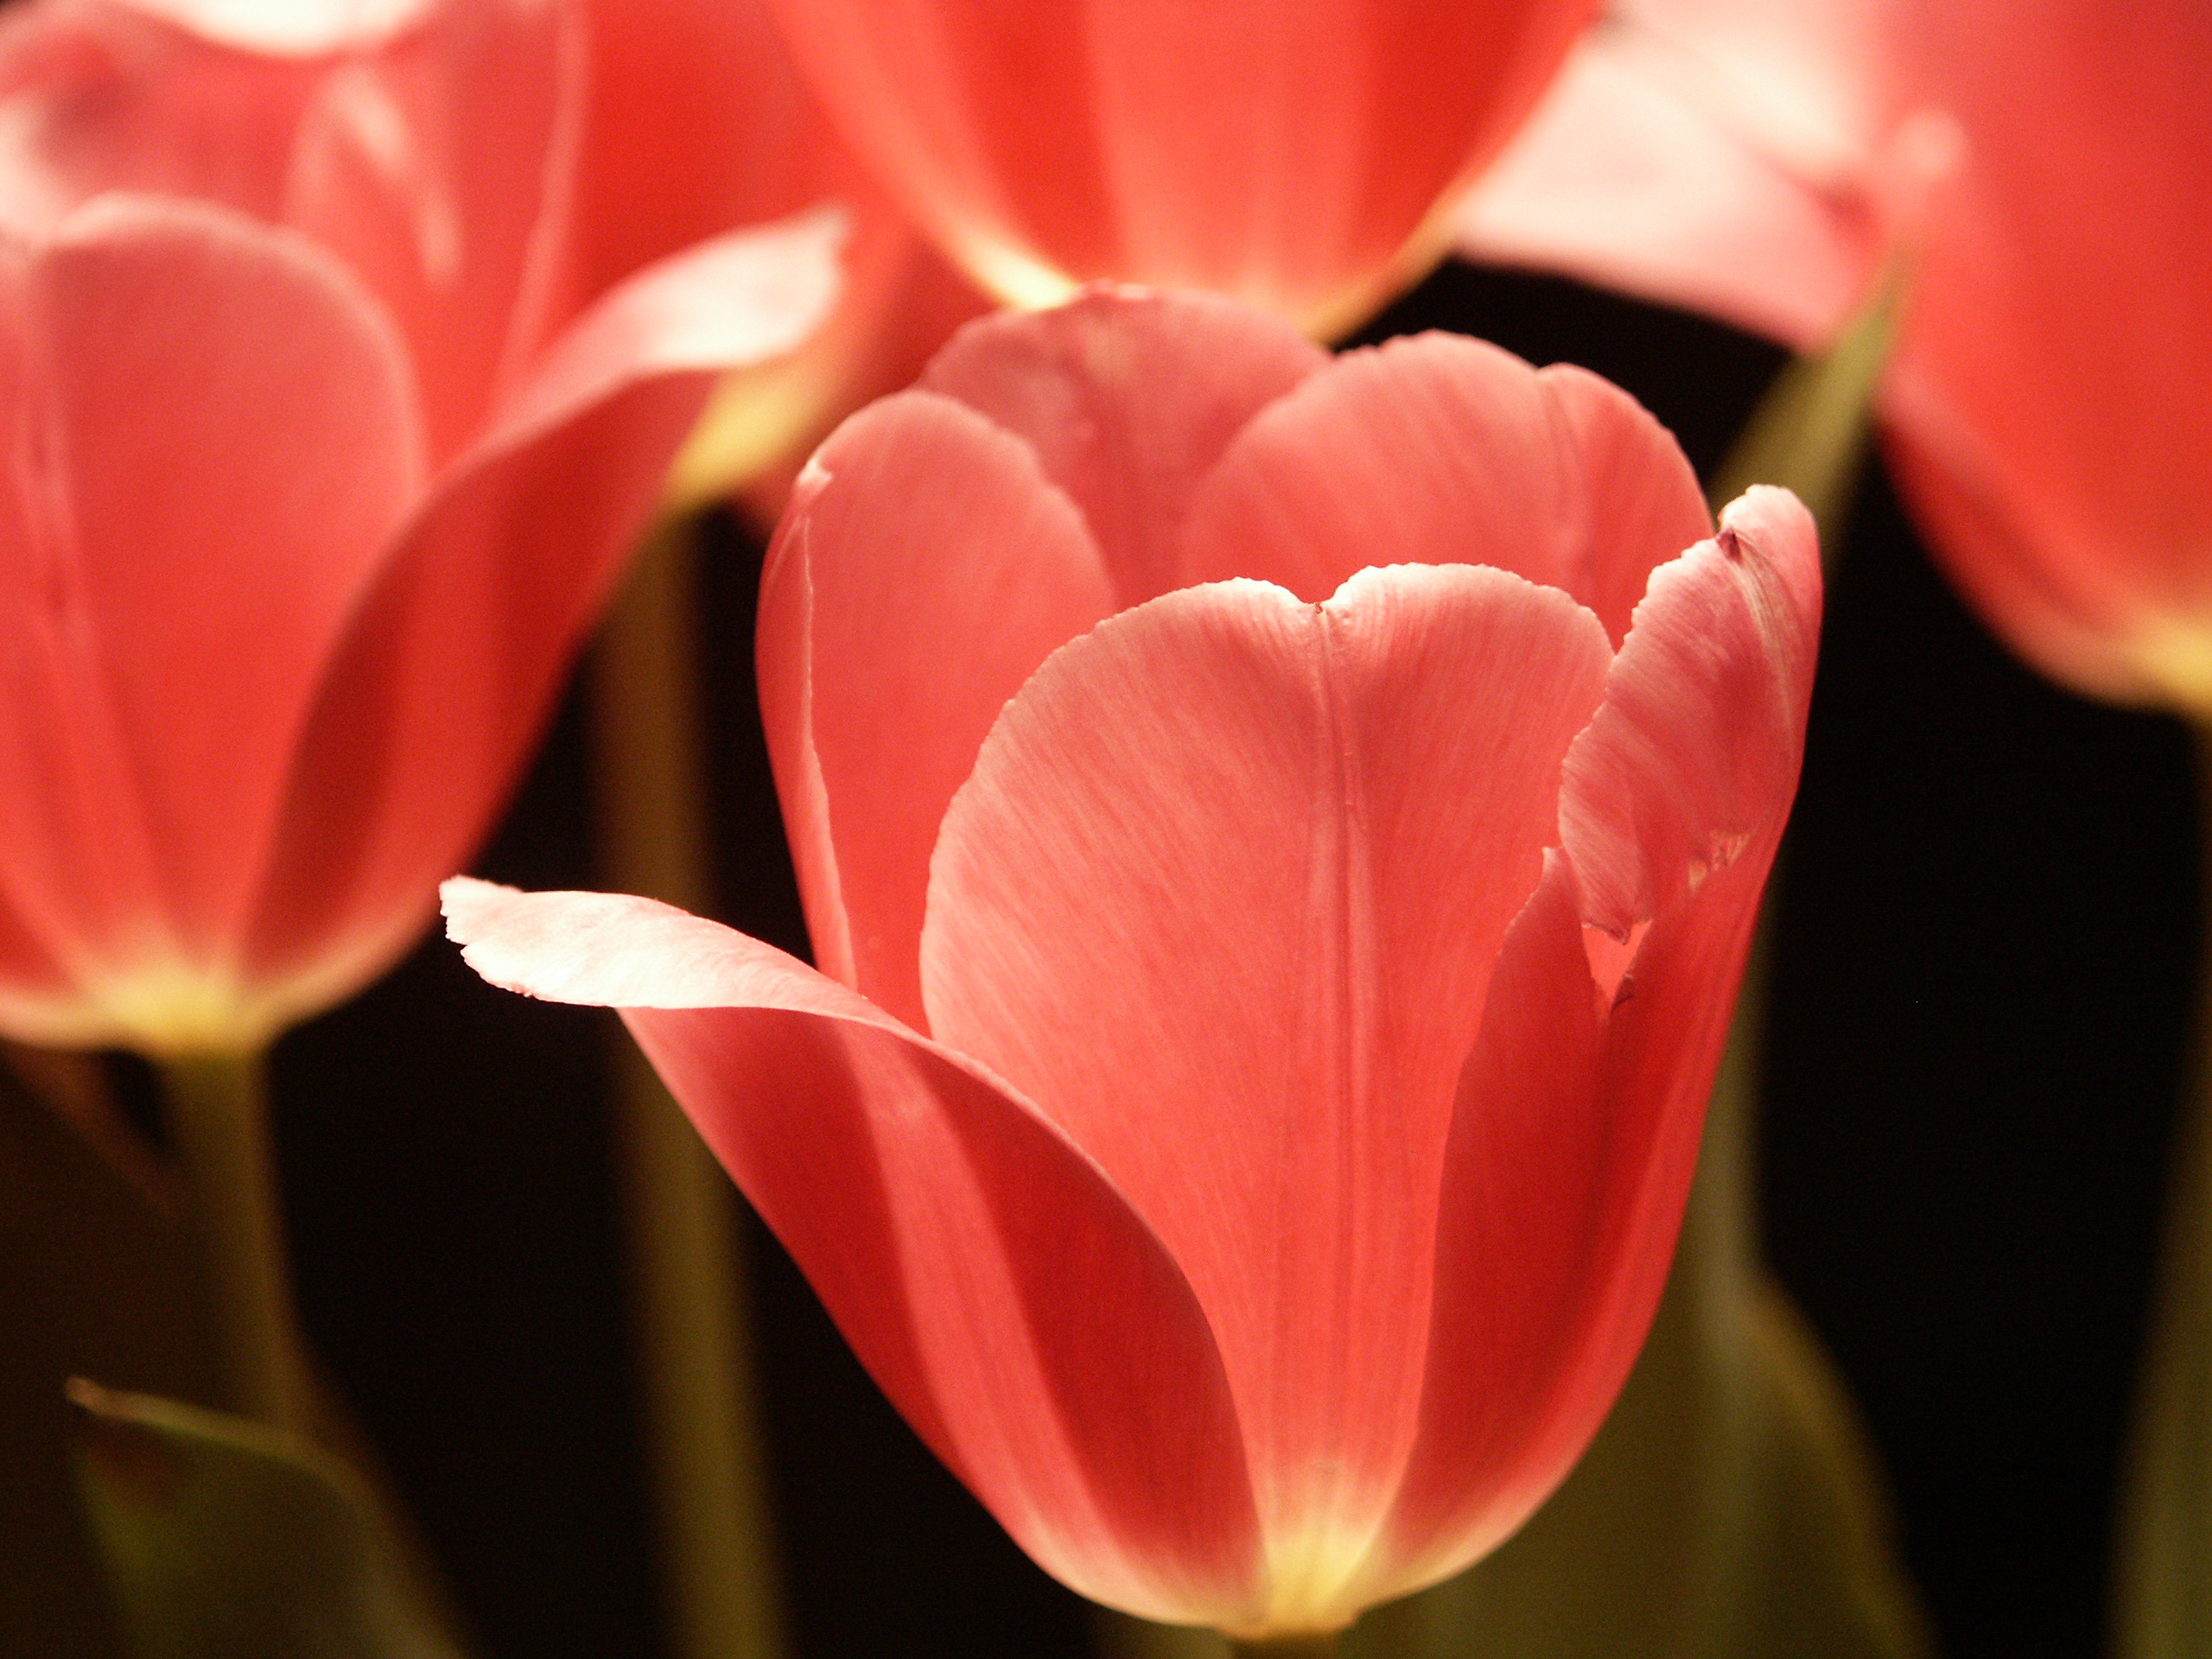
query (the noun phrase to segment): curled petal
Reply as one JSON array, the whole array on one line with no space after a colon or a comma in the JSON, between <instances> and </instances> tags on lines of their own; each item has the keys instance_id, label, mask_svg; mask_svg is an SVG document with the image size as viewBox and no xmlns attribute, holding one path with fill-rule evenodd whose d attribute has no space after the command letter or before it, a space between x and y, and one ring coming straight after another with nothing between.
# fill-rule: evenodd
<instances>
[{"instance_id":1,"label":"curled petal","mask_svg":"<svg viewBox=\"0 0 2212 1659\"><path fill-rule=\"evenodd\" d=\"M917 1429L1037 1559L1085 1594L1157 1618L1238 1624L1258 1594L1256 1530L1226 1386L1207 1325L1177 1267L1091 1163L988 1074L902 1027L855 995L771 948L647 900L589 894L528 894L458 880L445 887L451 931L486 978L537 995L616 1005L714 1148L804 1269L865 1363Z\"/></svg>"},{"instance_id":2,"label":"curled petal","mask_svg":"<svg viewBox=\"0 0 2212 1659\"><path fill-rule=\"evenodd\" d=\"M1808 513L1788 492L1757 486L1723 513L1720 534L1657 571L1610 676L1604 708L1568 754L1560 804L1560 835L1586 893L1586 919L1611 938L1624 942L1758 840L1777 835L1796 787L1817 642L1821 589L1816 533Z\"/></svg>"}]
</instances>

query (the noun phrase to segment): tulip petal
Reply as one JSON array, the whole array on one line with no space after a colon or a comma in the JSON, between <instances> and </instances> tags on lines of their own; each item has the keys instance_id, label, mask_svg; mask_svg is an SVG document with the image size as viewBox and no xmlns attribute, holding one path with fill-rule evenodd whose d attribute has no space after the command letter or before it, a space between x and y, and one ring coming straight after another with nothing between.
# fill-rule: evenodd
<instances>
[{"instance_id":1,"label":"tulip petal","mask_svg":"<svg viewBox=\"0 0 2212 1659\"><path fill-rule=\"evenodd\" d=\"M890 1020L864 1000L769 947L649 900L592 894L529 894L459 880L445 887L451 932L486 978L534 995L617 1006L709 1142L803 1268L869 1370L923 1436L1042 1565L1088 1595L1157 1618L1230 1624L1249 1618L1256 1592L1256 1529L1226 1385L1207 1325L1173 1262L1085 1157L987 1074Z\"/></svg>"},{"instance_id":2,"label":"tulip petal","mask_svg":"<svg viewBox=\"0 0 2212 1659\"><path fill-rule=\"evenodd\" d=\"M1682 53L1635 25L1613 21L1586 35L1532 118L1466 199L1459 216L1458 251L1479 263L1529 265L1712 315L1808 350L1828 339L1859 300L1883 251L1883 219L1863 180L1812 173L1742 121L1730 122L1683 73Z\"/></svg>"},{"instance_id":3,"label":"tulip petal","mask_svg":"<svg viewBox=\"0 0 2212 1659\"><path fill-rule=\"evenodd\" d=\"M1407 275L1408 249L1442 197L1498 148L1533 105L1593 8L1582 0L1505 6L1403 3L1281 5L1272 0L1087 0L1084 4L1013 9L966 0L787 0L779 9L797 55L853 143L924 225L987 286L1022 305L1057 302L1084 280L1127 280L1226 293L1325 334L1341 327Z\"/></svg>"},{"instance_id":4,"label":"tulip petal","mask_svg":"<svg viewBox=\"0 0 2212 1659\"><path fill-rule=\"evenodd\" d=\"M1796 787L1817 642L1821 592L1816 532L1808 512L1787 491L1757 486L1723 513L1720 534L1658 571L1610 677L1604 708L1567 757L1560 810L1560 836L1584 888L1586 921L1623 943L1752 846L1777 836Z\"/></svg>"},{"instance_id":5,"label":"tulip petal","mask_svg":"<svg viewBox=\"0 0 2212 1659\"><path fill-rule=\"evenodd\" d=\"M132 10L163 19L208 39L247 51L276 55L308 56L372 47L413 22L429 7L433 0L120 0Z\"/></svg>"},{"instance_id":6,"label":"tulip petal","mask_svg":"<svg viewBox=\"0 0 2212 1659\"><path fill-rule=\"evenodd\" d=\"M1113 575L1120 610L1180 586L1173 542L1198 483L1254 415L1329 361L1327 355L1283 321L1212 296L1188 294L1147 296L1101 290L1043 314L1006 313L963 328L932 362L919 385L964 402L1031 444L1046 476L1076 501ZM1265 575L1262 570L1238 569L1223 575Z\"/></svg>"},{"instance_id":7,"label":"tulip petal","mask_svg":"<svg viewBox=\"0 0 2212 1659\"><path fill-rule=\"evenodd\" d=\"M300 124L285 217L335 251L388 306L411 346L435 464L443 466L482 428L487 410L531 360L547 333L567 229L562 219L584 107L582 53L574 8L533 0L441 5L426 24L379 53L326 73Z\"/></svg>"},{"instance_id":8,"label":"tulip petal","mask_svg":"<svg viewBox=\"0 0 2212 1659\"><path fill-rule=\"evenodd\" d=\"M1698 1152L1704 1116L1779 825L1757 846L1651 925L1622 994L1602 1007L1591 982L1572 867L1554 853L1544 882L1510 936L1492 983L1482 1033L1462 1077L1442 1182L1431 1347L1420 1426L1383 1546L1370 1567L1378 1583L1400 1592L1438 1580L1484 1554L1512 1534L1567 1474L1608 1413L1639 1351L1663 1287Z\"/></svg>"},{"instance_id":9,"label":"tulip petal","mask_svg":"<svg viewBox=\"0 0 2212 1659\"><path fill-rule=\"evenodd\" d=\"M1577 368L1536 369L1495 346L1453 334L1433 334L1340 357L1255 416L1202 487L1184 529L1180 560L1185 582L1247 575L1273 581L1307 598L1322 598L1360 568L1407 560L1493 565L1564 590L1596 611L1618 642L1650 570L1711 531L1694 475L1670 436L1624 392Z\"/></svg>"},{"instance_id":10,"label":"tulip petal","mask_svg":"<svg viewBox=\"0 0 2212 1659\"><path fill-rule=\"evenodd\" d=\"M1405 567L1363 572L1323 607L1251 582L1183 590L1115 619L1052 658L1005 712L945 818L932 868L922 981L934 1032L1007 1077L1099 1162L1183 1266L1222 1343L1275 1558L1272 1607L1287 1623L1335 1607L1332 1589L1379 1522L1412 1431L1423 1345L1419 1320L1433 1267L1433 1197L1459 1069L1473 1039L1498 942L1535 887L1555 821L1560 760L1595 707L1611 654L1597 620L1562 594L1491 569Z\"/></svg>"},{"instance_id":11,"label":"tulip petal","mask_svg":"<svg viewBox=\"0 0 2212 1659\"><path fill-rule=\"evenodd\" d=\"M1052 651L1116 608L1108 575L1073 505L1040 474L1033 452L961 404L921 391L890 398L854 416L822 448L802 476L764 572L759 638L761 705L817 960L822 968L918 1029L926 1029L917 969L931 852L942 818L1001 709Z\"/></svg>"},{"instance_id":12,"label":"tulip petal","mask_svg":"<svg viewBox=\"0 0 2212 1659\"><path fill-rule=\"evenodd\" d=\"M27 924L84 975L133 968L234 942L318 670L420 479L400 348L363 294L315 248L213 207L162 199L108 197L88 206L27 270L22 298L36 374L16 400L18 452L31 472L22 510L43 515L10 550L17 590L43 601L10 608L14 673L0 754L0 883Z\"/></svg>"},{"instance_id":13,"label":"tulip petal","mask_svg":"<svg viewBox=\"0 0 2212 1659\"><path fill-rule=\"evenodd\" d=\"M824 311L833 290L835 218L817 216L782 227L729 236L643 273L609 296L559 343L486 438L439 484L392 549L321 677L319 699L300 741L251 948L259 976L299 974L288 990L302 1008L337 996L388 962L421 925L436 880L464 860L532 745L568 663L651 510L664 472L719 371L789 350Z\"/></svg>"},{"instance_id":14,"label":"tulip petal","mask_svg":"<svg viewBox=\"0 0 2212 1659\"><path fill-rule=\"evenodd\" d=\"M279 217L296 124L323 67L243 54L123 5L81 0L77 4L10 5L0 18L0 222L42 238L91 197L113 189L215 200L265 221Z\"/></svg>"}]
</instances>

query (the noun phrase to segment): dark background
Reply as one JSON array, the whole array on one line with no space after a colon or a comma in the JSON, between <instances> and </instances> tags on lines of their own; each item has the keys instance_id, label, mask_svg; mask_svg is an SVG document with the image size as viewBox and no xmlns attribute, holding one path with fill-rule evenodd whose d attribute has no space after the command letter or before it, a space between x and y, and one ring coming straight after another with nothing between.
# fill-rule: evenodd
<instances>
[{"instance_id":1,"label":"dark background","mask_svg":"<svg viewBox=\"0 0 2212 1659\"><path fill-rule=\"evenodd\" d=\"M2098 1646L2118 1451L2140 1328L2199 930L2189 744L2176 723L2089 707L2031 677L1966 617L1929 566L1876 463L1856 499L1833 579L1803 787L1779 875L1762 1155L1770 1255L1837 1358L1887 1468L1907 1560L1950 1655L2077 1656ZM435 940L367 996L287 1038L277 1053L278 1133L305 1325L389 1465L468 1613L486 1659L646 1659L658 1651L602 1084L613 1019L491 991ZM1084 1606L1032 1569L875 1395L781 1253L749 1224L779 1519L798 1656L1080 1654L1089 1637ZM1776 349L1707 323L1545 280L1448 267L1362 338L1434 326L1486 335L1532 359L1586 363L1642 397L1709 474L1781 360ZM759 540L729 518L713 528L709 604L724 918L788 948L804 944L752 704L749 631ZM526 887L593 886L582 734L573 696L479 872ZM110 1335L51 1360L122 1386L162 1380L162 1367ZM87 1598L73 1538L51 1534L54 1597ZM40 1281L17 1261L6 1317L30 1317ZM48 1399L43 1376L10 1382L8 1398Z\"/></svg>"}]
</instances>

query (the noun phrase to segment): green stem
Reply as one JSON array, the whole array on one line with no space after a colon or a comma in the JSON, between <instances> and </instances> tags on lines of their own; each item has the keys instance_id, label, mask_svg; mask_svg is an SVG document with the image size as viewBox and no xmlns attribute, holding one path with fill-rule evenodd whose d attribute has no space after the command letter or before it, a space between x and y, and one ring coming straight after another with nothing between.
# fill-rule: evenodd
<instances>
[{"instance_id":1,"label":"green stem","mask_svg":"<svg viewBox=\"0 0 2212 1659\"><path fill-rule=\"evenodd\" d=\"M619 1142L627 1203L647 1431L653 1459L675 1653L682 1659L774 1659L783 1646L773 1580L736 1203L729 1181L632 1044L624 1041L617 1067ZM610 614L592 667L594 749L603 868L608 886L704 912L712 909L698 690L693 667L696 645L695 549L689 524L666 523L647 540L626 590Z\"/></svg>"},{"instance_id":2,"label":"green stem","mask_svg":"<svg viewBox=\"0 0 2212 1659\"><path fill-rule=\"evenodd\" d=\"M2154 1290L2130 1464L2124 1478L2115 1649L2120 1659L2181 1659L2212 1649L2212 939L2200 974L2197 1021L2187 1058L2189 1080L2177 1126L2158 1278ZM2205 880L2212 892L2212 728L2198 728L2199 833L2205 837Z\"/></svg>"},{"instance_id":3,"label":"green stem","mask_svg":"<svg viewBox=\"0 0 2212 1659\"><path fill-rule=\"evenodd\" d=\"M268 1120L265 1053L179 1057L159 1063L174 1141L188 1175L219 1327L227 1403L233 1411L283 1429L306 1434L311 1428L312 1389L294 1310Z\"/></svg>"}]
</instances>

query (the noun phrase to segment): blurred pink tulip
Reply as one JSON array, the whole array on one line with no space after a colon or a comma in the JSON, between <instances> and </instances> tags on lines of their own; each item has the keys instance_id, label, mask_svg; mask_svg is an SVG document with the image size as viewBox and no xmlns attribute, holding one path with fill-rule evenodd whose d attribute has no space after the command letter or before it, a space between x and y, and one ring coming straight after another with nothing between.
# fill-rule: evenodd
<instances>
[{"instance_id":1,"label":"blurred pink tulip","mask_svg":"<svg viewBox=\"0 0 2212 1659\"><path fill-rule=\"evenodd\" d=\"M2212 13L2197 0L2148 0L2120 7L2065 0L1997 5L1837 0L1628 0L1469 205L1464 245L1472 255L1548 265L1764 328L1802 346L1822 343L1895 250L1912 275L1909 308L1880 404L1893 463L1939 556L1989 623L2043 670L2087 694L2212 716Z\"/></svg>"},{"instance_id":2,"label":"blurred pink tulip","mask_svg":"<svg viewBox=\"0 0 2212 1659\"><path fill-rule=\"evenodd\" d=\"M357 989L406 946L428 915L436 880L465 860L528 753L568 660L621 563L716 372L796 346L832 298L837 226L829 215L718 240L639 274L573 318L561 307L572 155L582 105L573 17L535 1L321 8L163 0L161 10L219 30L221 40L101 0L50 0L0 19L0 327L13 467L0 503L14 602L0 613L0 1031L41 1044L124 1044L162 1053L245 1048ZM257 20L293 32L257 41Z\"/></svg>"},{"instance_id":3,"label":"blurred pink tulip","mask_svg":"<svg viewBox=\"0 0 2212 1659\"><path fill-rule=\"evenodd\" d=\"M1083 0L1013 7L973 0L772 0L799 61L855 149L946 251L985 287L1019 305L1056 303L1085 281L1116 280L1218 291L1274 310L1322 334L1347 329L1442 254L1449 238L1442 207L1503 144L1542 92L1597 0Z\"/></svg>"},{"instance_id":4,"label":"blurred pink tulip","mask_svg":"<svg viewBox=\"0 0 2212 1659\"><path fill-rule=\"evenodd\" d=\"M584 291L595 291L644 264L733 226L783 218L827 199L838 201L850 219L837 306L803 348L774 363L730 378L681 460L671 490L683 501L702 500L771 473L779 489L835 422L866 401L907 385L952 332L989 304L939 256L853 158L798 76L761 0L591 0L592 100L582 170L577 238Z\"/></svg>"},{"instance_id":5,"label":"blurred pink tulip","mask_svg":"<svg viewBox=\"0 0 2212 1659\"><path fill-rule=\"evenodd\" d=\"M1506 1537L1562 1477L1608 1408L1642 1339L1669 1263L1733 988L1798 767L1820 601L1812 524L1786 493L1752 491L1713 530L1680 451L1631 399L1594 377L1436 334L1331 360L1281 323L1214 300L1094 296L1056 313L996 318L964 330L913 391L856 415L815 456L772 550L760 628L762 700L821 972L728 930L643 899L448 884L448 928L487 979L542 997L615 1006L907 1419L1039 1562L1084 1593L1143 1615L1251 1635L1325 1630L1462 1567Z\"/></svg>"}]
</instances>

